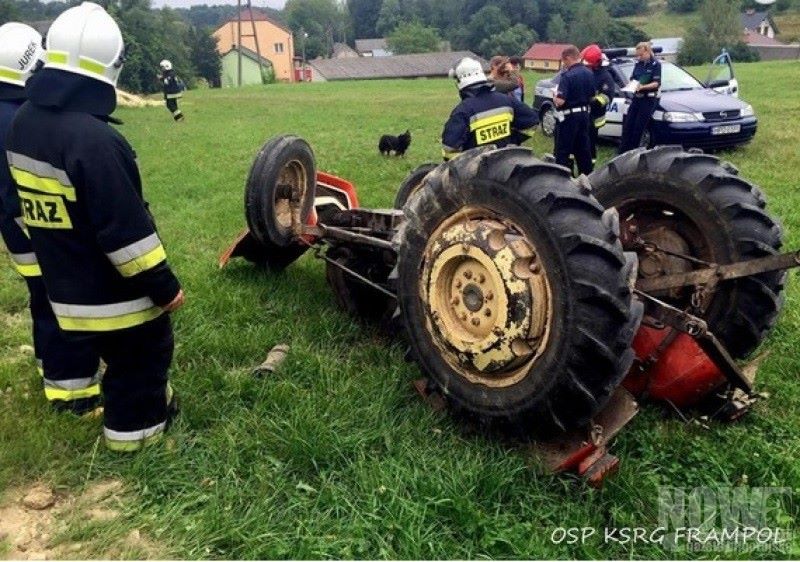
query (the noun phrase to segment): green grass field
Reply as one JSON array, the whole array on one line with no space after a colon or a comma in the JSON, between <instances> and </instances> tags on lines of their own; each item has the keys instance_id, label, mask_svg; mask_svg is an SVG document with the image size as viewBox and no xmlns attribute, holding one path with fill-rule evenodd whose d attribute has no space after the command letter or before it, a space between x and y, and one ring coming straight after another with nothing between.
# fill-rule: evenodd
<instances>
[{"instance_id":1,"label":"green grass field","mask_svg":"<svg viewBox=\"0 0 800 562\"><path fill-rule=\"evenodd\" d=\"M514 447L463 432L447 415L434 413L419 401L408 383L420 373L403 359L401 346L387 342L338 311L324 279L324 265L308 254L281 275L267 275L242 262L219 272L216 258L243 226L243 183L260 144L278 133L296 133L306 138L316 150L318 167L354 181L364 206L390 206L397 186L410 170L424 161L439 160L439 129L458 97L451 80L418 80L291 85L188 92L183 105L187 122L175 125L164 108L120 109L121 129L137 151L146 192L173 266L187 293L187 305L174 316L177 344L172 380L182 400L182 412L166 443L132 456L116 456L97 446L102 423L49 412L31 358L19 349L29 342L25 287L0 252L0 491L6 490L5 502L17 502L16 491L38 480L54 486L63 494L79 494L103 479L121 479L128 491L119 503L120 516L98 520L72 514L48 541L53 547L81 543L62 557L149 556L187 558L601 558L686 557L654 545L606 544L597 537L583 545L555 545L549 537L560 527L657 527L659 487L781 486L800 490L800 290L792 274L782 319L765 346L758 386L772 395L741 423L700 428L647 407L619 437L613 451L623 460L620 472L598 492L571 477L544 473ZM786 247L800 248L800 128L800 90L784 86L800 79L797 62L738 65L743 97L755 106L761 127L752 145L723 154L768 193L770 211L784 222ZM291 345L290 356L278 372L263 380L253 380L249 372L277 342ZM375 147L380 134L412 130L413 142L406 158L382 158ZM699 556L744 558L800 557L797 541L782 552L710 552ZM800 505L788 500L776 525L795 528ZM148 549L126 546L124 539L136 528L151 543ZM536 152L551 152L551 142L538 135L531 143Z\"/></svg>"}]
</instances>

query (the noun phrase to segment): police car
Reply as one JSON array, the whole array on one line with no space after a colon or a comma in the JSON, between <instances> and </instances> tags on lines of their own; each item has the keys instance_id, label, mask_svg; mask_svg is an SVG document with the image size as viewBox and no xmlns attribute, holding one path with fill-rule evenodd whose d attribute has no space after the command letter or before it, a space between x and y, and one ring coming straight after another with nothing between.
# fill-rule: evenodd
<instances>
[{"instance_id":1,"label":"police car","mask_svg":"<svg viewBox=\"0 0 800 562\"><path fill-rule=\"evenodd\" d=\"M752 106L738 99L739 89L729 54L723 52L713 63L706 82L702 83L685 70L674 64L662 61L662 75L661 96L650 125L641 138L641 146L674 144L705 149L727 148L749 142L756 133L757 121ZM609 70L617 85L617 90L608 108L606 125L599 130L600 137L611 140L620 140L622 129L622 120L630 104L630 95L620 91L628 82L635 63L633 49L608 49L603 52L610 58ZM552 97L560 78L560 73L553 78L539 81L536 85L533 106L539 113L543 132L547 137L555 134L556 110L553 104Z\"/></svg>"}]
</instances>

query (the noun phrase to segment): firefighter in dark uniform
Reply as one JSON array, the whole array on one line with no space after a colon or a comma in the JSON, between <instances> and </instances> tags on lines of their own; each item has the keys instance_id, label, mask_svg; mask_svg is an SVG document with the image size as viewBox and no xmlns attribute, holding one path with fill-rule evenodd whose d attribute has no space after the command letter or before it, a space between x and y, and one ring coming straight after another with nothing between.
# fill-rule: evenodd
<instances>
[{"instance_id":1,"label":"firefighter in dark uniform","mask_svg":"<svg viewBox=\"0 0 800 562\"><path fill-rule=\"evenodd\" d=\"M0 26L0 136L0 232L16 269L24 279L28 288L33 331L33 344L39 370L42 377L45 397L53 407L81 414L94 412L100 404L99 357L89 346L68 341L60 330L48 300L37 259L24 227L20 202L6 159L5 139L14 116L25 99L24 85L30 76L39 69L44 58L41 35L32 28L23 24L13 22Z\"/></svg>"},{"instance_id":2,"label":"firefighter in dark uniform","mask_svg":"<svg viewBox=\"0 0 800 562\"><path fill-rule=\"evenodd\" d=\"M659 92L661 81L661 64L655 57L649 42L641 42L636 47L636 53L639 60L634 67L631 77L631 81L636 81L637 85L627 113L624 118L619 154L629 151L640 146L643 136L646 131L658 102Z\"/></svg>"},{"instance_id":3,"label":"firefighter in dark uniform","mask_svg":"<svg viewBox=\"0 0 800 562\"><path fill-rule=\"evenodd\" d=\"M463 151L483 145L491 144L501 147L511 144L520 144L527 136L524 131L535 127L539 121L537 113L531 108L511 96L497 92L488 80L479 62L470 58L463 58L451 71L451 76L457 80L461 101L453 110L442 132L443 156L446 161Z\"/></svg>"},{"instance_id":4,"label":"firefighter in dark uniform","mask_svg":"<svg viewBox=\"0 0 800 562\"><path fill-rule=\"evenodd\" d=\"M132 147L108 123L116 104L115 85L122 66L124 47L119 27L100 5L85 2L62 13L51 25L47 38L47 63L27 84L28 101L18 110L6 142L8 161L21 201L22 212L57 322L69 339L89 344L107 364L102 383L105 444L114 451L133 451L158 439L165 430L174 400L167 376L174 346L169 314L183 304L183 291L166 262L166 254L142 195L141 181Z\"/></svg>"},{"instance_id":5,"label":"firefighter in dark uniform","mask_svg":"<svg viewBox=\"0 0 800 562\"><path fill-rule=\"evenodd\" d=\"M555 141L555 157L558 164L572 169L570 155L574 155L579 174L588 174L593 170L590 143L590 122L589 105L595 94L594 78L591 72L580 62L581 57L577 47L569 46L562 53L562 65L566 70L562 73L554 99L554 103L559 111Z\"/></svg>"},{"instance_id":6,"label":"firefighter in dark uniform","mask_svg":"<svg viewBox=\"0 0 800 562\"><path fill-rule=\"evenodd\" d=\"M581 54L584 63L593 73L596 92L590 103L590 118L592 122L590 129L590 136L592 163L596 164L597 154L597 146L599 130L606 124L606 112L616 89L616 84L608 69L609 61L598 45L593 44L586 47Z\"/></svg>"},{"instance_id":7,"label":"firefighter in dark uniform","mask_svg":"<svg viewBox=\"0 0 800 562\"><path fill-rule=\"evenodd\" d=\"M170 111L175 121L182 121L184 116L178 105L178 99L182 97L182 87L174 73L173 67L170 61L165 59L160 62L161 73L158 78L162 83L163 91L167 109Z\"/></svg>"}]
</instances>

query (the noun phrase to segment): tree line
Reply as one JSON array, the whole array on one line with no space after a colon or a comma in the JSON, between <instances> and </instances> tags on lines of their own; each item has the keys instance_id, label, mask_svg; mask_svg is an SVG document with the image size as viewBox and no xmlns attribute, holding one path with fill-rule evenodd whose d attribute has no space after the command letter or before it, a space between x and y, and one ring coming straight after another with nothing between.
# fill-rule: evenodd
<instances>
[{"instance_id":1,"label":"tree line","mask_svg":"<svg viewBox=\"0 0 800 562\"><path fill-rule=\"evenodd\" d=\"M151 9L150 0L96 0L108 10L120 25L126 47L125 67L119 79L119 86L126 90L139 93L154 93L160 91L161 85L156 76L159 69L159 62L164 59L170 59L176 72L190 88L203 81L212 86L220 85L221 65L211 27L194 25L178 11L166 8L158 10ZM70 0L66 2L43 2L39 0L0 0L0 24L10 21L21 21L32 22L53 19L66 9L80 3L80 0Z\"/></svg>"}]
</instances>

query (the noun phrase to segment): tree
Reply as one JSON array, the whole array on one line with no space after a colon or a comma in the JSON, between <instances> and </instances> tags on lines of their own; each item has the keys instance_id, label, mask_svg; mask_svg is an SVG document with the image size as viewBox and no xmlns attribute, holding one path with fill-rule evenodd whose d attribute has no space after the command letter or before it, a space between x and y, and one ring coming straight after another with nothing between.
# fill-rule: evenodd
<instances>
[{"instance_id":1,"label":"tree","mask_svg":"<svg viewBox=\"0 0 800 562\"><path fill-rule=\"evenodd\" d=\"M602 44L605 47L628 47L633 46L643 41L647 41L651 38L644 32L630 23L618 20L613 20L607 30Z\"/></svg>"},{"instance_id":2,"label":"tree","mask_svg":"<svg viewBox=\"0 0 800 562\"><path fill-rule=\"evenodd\" d=\"M700 4L700 0L667 0L667 9L672 12L679 13L685 13L694 12Z\"/></svg>"},{"instance_id":3,"label":"tree","mask_svg":"<svg viewBox=\"0 0 800 562\"><path fill-rule=\"evenodd\" d=\"M550 19L547 25L546 37L549 42L563 42L567 40L568 34L566 24L563 18L560 14L556 13Z\"/></svg>"},{"instance_id":4,"label":"tree","mask_svg":"<svg viewBox=\"0 0 800 562\"><path fill-rule=\"evenodd\" d=\"M374 0L347 0L347 8L353 27L355 38L372 38L376 37L376 25L381 7L381 3Z\"/></svg>"},{"instance_id":5,"label":"tree","mask_svg":"<svg viewBox=\"0 0 800 562\"><path fill-rule=\"evenodd\" d=\"M441 40L436 29L431 27L427 27L418 22L411 22L409 23L402 23L396 27L394 31L387 37L387 44L394 54L404 54L434 52L438 51Z\"/></svg>"},{"instance_id":6,"label":"tree","mask_svg":"<svg viewBox=\"0 0 800 562\"><path fill-rule=\"evenodd\" d=\"M408 8L408 2L401 4L400 0L383 0L376 24L376 31L379 36L385 36L389 34L398 27L399 24L409 22L411 19Z\"/></svg>"},{"instance_id":7,"label":"tree","mask_svg":"<svg viewBox=\"0 0 800 562\"><path fill-rule=\"evenodd\" d=\"M647 10L647 0L605 0L606 5L609 13L612 17L622 17L635 15L643 13Z\"/></svg>"},{"instance_id":8,"label":"tree","mask_svg":"<svg viewBox=\"0 0 800 562\"><path fill-rule=\"evenodd\" d=\"M288 0L284 9L287 21L291 29L297 33L303 32L308 34L305 51L307 58L313 58L319 56L328 56L332 50L335 38L343 39L347 25L345 15L335 0Z\"/></svg>"},{"instance_id":9,"label":"tree","mask_svg":"<svg viewBox=\"0 0 800 562\"><path fill-rule=\"evenodd\" d=\"M193 26L189 31L189 40L191 61L198 76L204 78L211 87L219 87L221 83L221 60L217 51L217 41L213 36L209 28L201 29Z\"/></svg>"},{"instance_id":10,"label":"tree","mask_svg":"<svg viewBox=\"0 0 800 562\"><path fill-rule=\"evenodd\" d=\"M678 60L681 65L701 64L709 61L720 52L722 48L742 50L742 32L739 15L739 3L728 0L705 0L700 9L700 17L698 22L690 28L680 49Z\"/></svg>"},{"instance_id":11,"label":"tree","mask_svg":"<svg viewBox=\"0 0 800 562\"><path fill-rule=\"evenodd\" d=\"M496 5L489 4L479 10L471 17L467 26L465 39L466 45L462 45L482 55L489 55L481 50L480 46L483 41L493 36L498 35L511 27L511 21Z\"/></svg>"},{"instance_id":12,"label":"tree","mask_svg":"<svg viewBox=\"0 0 800 562\"><path fill-rule=\"evenodd\" d=\"M497 54L507 55L510 56L523 54L537 38L536 32L522 24L517 24L498 34L493 35L484 39L479 46L480 52L487 56Z\"/></svg>"},{"instance_id":13,"label":"tree","mask_svg":"<svg viewBox=\"0 0 800 562\"><path fill-rule=\"evenodd\" d=\"M0 25L8 22L17 20L18 16L18 10L15 4L12 0L0 0Z\"/></svg>"},{"instance_id":14,"label":"tree","mask_svg":"<svg viewBox=\"0 0 800 562\"><path fill-rule=\"evenodd\" d=\"M570 26L568 35L570 42L580 47L593 43L604 45L608 44L608 32L612 25L613 21L608 12L603 4L593 2L592 0L581 0L575 7L574 16Z\"/></svg>"}]
</instances>

